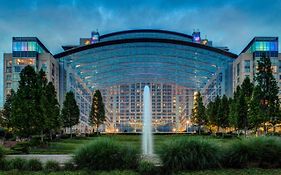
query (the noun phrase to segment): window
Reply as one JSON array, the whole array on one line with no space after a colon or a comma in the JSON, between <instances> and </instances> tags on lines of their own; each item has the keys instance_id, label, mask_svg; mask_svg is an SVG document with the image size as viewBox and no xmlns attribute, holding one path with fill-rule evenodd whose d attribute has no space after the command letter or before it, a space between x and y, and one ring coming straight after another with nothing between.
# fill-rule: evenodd
<instances>
[{"instance_id":1,"label":"window","mask_svg":"<svg viewBox=\"0 0 281 175\"><path fill-rule=\"evenodd\" d=\"M244 68L246 73L249 73L250 71L250 60L245 60L244 63Z\"/></svg>"},{"instance_id":2,"label":"window","mask_svg":"<svg viewBox=\"0 0 281 175\"><path fill-rule=\"evenodd\" d=\"M35 61L34 59L30 58L26 58L22 59L18 58L17 60L16 58L16 64L19 65L34 65Z\"/></svg>"},{"instance_id":3,"label":"window","mask_svg":"<svg viewBox=\"0 0 281 175\"><path fill-rule=\"evenodd\" d=\"M11 83L9 82L6 83L6 88L11 88Z\"/></svg>"},{"instance_id":4,"label":"window","mask_svg":"<svg viewBox=\"0 0 281 175\"><path fill-rule=\"evenodd\" d=\"M9 73L6 77L6 80L9 81L11 80L11 75Z\"/></svg>"},{"instance_id":5,"label":"window","mask_svg":"<svg viewBox=\"0 0 281 175\"><path fill-rule=\"evenodd\" d=\"M237 64L236 73L238 77L240 73L240 63Z\"/></svg>"},{"instance_id":6,"label":"window","mask_svg":"<svg viewBox=\"0 0 281 175\"><path fill-rule=\"evenodd\" d=\"M19 66L14 66L15 73L16 72L21 72L21 67Z\"/></svg>"}]
</instances>

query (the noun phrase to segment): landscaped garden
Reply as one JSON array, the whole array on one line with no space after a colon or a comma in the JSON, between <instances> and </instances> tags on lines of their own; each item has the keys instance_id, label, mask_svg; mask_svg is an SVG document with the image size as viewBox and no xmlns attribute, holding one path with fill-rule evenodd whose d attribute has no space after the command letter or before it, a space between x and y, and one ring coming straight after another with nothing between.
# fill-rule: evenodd
<instances>
[{"instance_id":1,"label":"landscaped garden","mask_svg":"<svg viewBox=\"0 0 281 175\"><path fill-rule=\"evenodd\" d=\"M141 159L141 135L104 135L97 137L72 138L59 140L50 142L49 147L39 149L34 147L29 151L32 153L66 153L74 155L73 160L66 162L62 165L54 161L49 161L44 164L37 160L32 159L27 161L19 158L9 160L3 159L4 150L3 152L0 165L1 174L83 174L87 174L95 172L95 174L121 174L119 175L142 174L146 175L155 174L177 174L184 175L192 174L196 175L205 174L213 175L228 174L236 174L240 175L253 174L263 174L276 175L281 173L281 158L281 138L277 137L264 136L260 137L247 137L224 138L213 136L204 136L180 135L155 135L154 138L155 151L162 161L161 165L156 166L152 163Z\"/></svg>"}]
</instances>

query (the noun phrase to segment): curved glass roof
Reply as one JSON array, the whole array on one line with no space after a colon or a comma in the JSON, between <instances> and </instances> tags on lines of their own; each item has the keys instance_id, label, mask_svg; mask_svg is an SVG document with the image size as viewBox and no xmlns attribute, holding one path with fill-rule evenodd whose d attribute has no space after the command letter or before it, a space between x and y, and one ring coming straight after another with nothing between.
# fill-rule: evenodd
<instances>
[{"instance_id":1,"label":"curved glass roof","mask_svg":"<svg viewBox=\"0 0 281 175\"><path fill-rule=\"evenodd\" d=\"M121 31L103 35L99 38L101 42L108 41L123 39L127 39L146 38L171 39L184 41L191 42L192 42L192 36L176 32L163 30L145 29L142 29L138 30L131 30Z\"/></svg>"},{"instance_id":2,"label":"curved glass roof","mask_svg":"<svg viewBox=\"0 0 281 175\"><path fill-rule=\"evenodd\" d=\"M60 59L68 66L73 69L76 73L89 88L93 89L131 83L144 82L155 82L168 83L181 85L190 88L203 88L208 82L211 79L222 70L226 69L237 55L215 48L186 41L191 38L171 33L166 33L162 31L158 32L154 30L151 32L144 32L143 34L139 31L135 33L131 31L129 32L118 32L102 38L99 43L76 48L55 55L55 57ZM166 39L173 35L179 38ZM112 39L105 40L107 37Z\"/></svg>"}]
</instances>

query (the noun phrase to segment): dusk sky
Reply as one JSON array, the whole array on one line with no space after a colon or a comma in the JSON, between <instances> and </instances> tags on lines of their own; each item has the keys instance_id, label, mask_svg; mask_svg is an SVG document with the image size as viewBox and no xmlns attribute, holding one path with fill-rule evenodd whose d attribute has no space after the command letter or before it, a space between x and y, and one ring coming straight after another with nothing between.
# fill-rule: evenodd
<instances>
[{"instance_id":1,"label":"dusk sky","mask_svg":"<svg viewBox=\"0 0 281 175\"><path fill-rule=\"evenodd\" d=\"M0 9L0 51L1 57L3 52L11 52L11 41L13 36L37 36L53 54L61 52L61 45L70 44L77 44L80 37L89 37L92 30L98 29L100 35L122 30L146 28L170 30L190 34L192 33L193 29L199 29L203 38L207 35L207 39L212 40L215 46L228 46L231 52L238 54L254 36L281 36L281 1L277 0L203 0L117 0L13 0L0 0L1 4Z\"/></svg>"},{"instance_id":2,"label":"dusk sky","mask_svg":"<svg viewBox=\"0 0 281 175\"><path fill-rule=\"evenodd\" d=\"M97 29L101 35L122 30L135 29L162 29L191 34L194 29L200 29L202 37L213 41L213 46L228 46L233 53L239 54L254 36L281 36L281 0L192 0L0 0L0 34L1 38L0 43L0 71L3 72L2 61L4 52L11 52L12 36L37 36L49 50L54 54L61 52L61 45L77 44L80 37L90 37L90 32ZM2 89L3 78L1 73L0 80L0 99L2 99Z\"/></svg>"}]
</instances>

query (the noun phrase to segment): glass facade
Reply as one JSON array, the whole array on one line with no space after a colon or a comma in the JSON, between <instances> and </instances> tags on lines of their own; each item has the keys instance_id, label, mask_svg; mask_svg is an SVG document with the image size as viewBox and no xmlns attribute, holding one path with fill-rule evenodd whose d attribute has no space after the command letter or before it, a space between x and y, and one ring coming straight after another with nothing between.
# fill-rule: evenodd
<instances>
[{"instance_id":1,"label":"glass facade","mask_svg":"<svg viewBox=\"0 0 281 175\"><path fill-rule=\"evenodd\" d=\"M193 105L193 95L195 91L200 90L204 96L205 102L213 99L217 95L232 93L232 78L229 74L235 55L230 53L198 44L186 41L190 39L176 41L167 39L161 42L155 38L139 38L142 34L137 32L134 41L127 40L128 35L130 35L130 39L134 39L134 34L120 34L116 39L125 38L122 42L114 42L103 44L102 38L98 43L74 49L72 53L65 52L56 56L60 61L60 94L64 94L70 90L74 91L80 108L81 120L87 123L90 110L91 98L92 93L98 89L102 92L106 110L107 122L103 129L108 132L136 132L141 131L142 126L142 95L144 86L149 85L151 90L152 96L153 124L155 132L178 131L182 131L186 129L186 121L190 116ZM151 33L148 35L146 31L145 36L156 36L161 35L161 39L166 37L163 33ZM166 38L172 37L168 33ZM60 101L64 100L62 95Z\"/></svg>"},{"instance_id":2,"label":"glass facade","mask_svg":"<svg viewBox=\"0 0 281 175\"><path fill-rule=\"evenodd\" d=\"M40 53L44 52L43 48L41 47L40 46L37 42L33 41L14 41L13 44L12 50L15 51L34 51Z\"/></svg>"}]
</instances>

